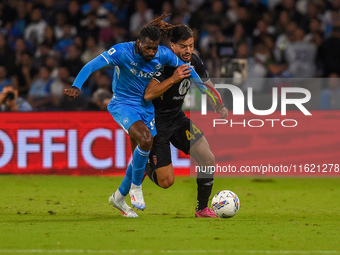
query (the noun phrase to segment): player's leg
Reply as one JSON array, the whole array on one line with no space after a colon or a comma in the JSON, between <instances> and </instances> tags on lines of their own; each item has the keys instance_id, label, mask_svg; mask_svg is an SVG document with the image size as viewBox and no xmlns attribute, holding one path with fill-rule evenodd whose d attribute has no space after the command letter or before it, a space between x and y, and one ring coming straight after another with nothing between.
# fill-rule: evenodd
<instances>
[{"instance_id":1,"label":"player's leg","mask_svg":"<svg viewBox=\"0 0 340 255\"><path fill-rule=\"evenodd\" d=\"M174 175L174 171L172 163L167 166L158 168L156 171L158 183L160 187L164 188L168 188L173 185L175 179Z\"/></svg>"},{"instance_id":2,"label":"player's leg","mask_svg":"<svg viewBox=\"0 0 340 255\"><path fill-rule=\"evenodd\" d=\"M145 170L151 181L152 181L162 188L167 188L173 185L174 181L174 172L172 163L171 159L170 140L172 133L167 125L167 129L163 129L162 126L157 125L157 135L154 137L153 144L149 157L149 161L146 166Z\"/></svg>"},{"instance_id":3,"label":"player's leg","mask_svg":"<svg viewBox=\"0 0 340 255\"><path fill-rule=\"evenodd\" d=\"M154 129L152 135L150 131L152 126L147 126L144 121L141 113L143 110L138 107L134 108L133 106L127 107L121 104L115 103L109 103L108 109L115 120L130 136L132 148L137 144L136 148L133 152L133 158L127 169L126 174L119 188L116 192L112 195L116 202L114 207L116 207L122 211L117 205L119 203L125 203L127 208L125 198L131 187L136 188L134 195L135 199L135 203L133 205L140 209L145 209L145 204L140 183L143 176L145 166L148 156L148 152L152 145L152 136L156 133ZM152 111L151 114L147 113L151 120L153 119Z\"/></svg>"},{"instance_id":4,"label":"player's leg","mask_svg":"<svg viewBox=\"0 0 340 255\"><path fill-rule=\"evenodd\" d=\"M141 183L144 176L145 168L153 141L153 137L157 134L155 126L155 122L154 109L151 103L152 107L139 109L140 117L141 120L135 122L130 126L129 130L129 134L132 139L138 143L133 153L132 176L130 195L132 205L139 209L145 209L145 204L142 191L142 187Z\"/></svg>"},{"instance_id":5,"label":"player's leg","mask_svg":"<svg viewBox=\"0 0 340 255\"><path fill-rule=\"evenodd\" d=\"M117 191L116 198L119 199L125 199L125 196L129 193L131 185L132 179L132 162L130 162L127 168L125 175L121 184L118 189L119 191L118 193ZM137 145L137 142L133 139L130 136L130 142L132 151L133 153Z\"/></svg>"},{"instance_id":6,"label":"player's leg","mask_svg":"<svg viewBox=\"0 0 340 255\"><path fill-rule=\"evenodd\" d=\"M146 167L146 172L150 179L152 181L159 186L165 189L168 188L173 185L175 179L174 174L173 166L171 162L169 165L162 167L158 168L154 168L151 164L147 164Z\"/></svg>"},{"instance_id":7,"label":"player's leg","mask_svg":"<svg viewBox=\"0 0 340 255\"><path fill-rule=\"evenodd\" d=\"M109 197L109 204L118 209L121 211L124 217L138 217L138 215L133 211L131 207L129 207L125 201L126 196L129 192L131 187L132 177L132 163L131 161L127 168L126 173L121 184L117 190ZM137 142L130 137L131 148L133 152L135 148L137 146Z\"/></svg>"},{"instance_id":8,"label":"player's leg","mask_svg":"<svg viewBox=\"0 0 340 255\"><path fill-rule=\"evenodd\" d=\"M171 141L174 146L182 151L187 154L189 154L197 161L198 165L203 166L210 166L215 164L215 160L214 156L211 151L208 143L204 136L203 132L196 127L189 118L183 115L181 123L183 123L182 127L178 129ZM197 204L195 216L198 217L216 217L212 210L208 208L208 203L214 181L213 177L213 173L198 173L197 178Z\"/></svg>"},{"instance_id":9,"label":"player's leg","mask_svg":"<svg viewBox=\"0 0 340 255\"><path fill-rule=\"evenodd\" d=\"M149 154L151 147L152 147L153 137L147 126L141 121L137 121L130 126L129 130L129 134L132 140L136 141L137 145L133 153L133 162L132 183L135 185L141 185L141 181L143 177L145 167Z\"/></svg>"},{"instance_id":10,"label":"player's leg","mask_svg":"<svg viewBox=\"0 0 340 255\"><path fill-rule=\"evenodd\" d=\"M142 191L142 187L141 183L143 178L145 167L149 154L150 150L152 146L153 137L147 126L141 121L138 121L131 125L129 130L129 134L132 139L136 141L138 145L136 147L133 153L132 166L132 175L130 193L131 202L133 206L139 209L144 210L145 208L145 204Z\"/></svg>"},{"instance_id":11,"label":"player's leg","mask_svg":"<svg viewBox=\"0 0 340 255\"><path fill-rule=\"evenodd\" d=\"M214 177L212 172L198 172L196 182L197 180L197 198L196 217L216 217L212 210L208 208L208 203L211 193L214 181ZM191 147L190 151L190 155L197 161L198 165L203 166L214 166L215 162L215 158L210 149L210 147L205 137L203 136Z\"/></svg>"}]
</instances>

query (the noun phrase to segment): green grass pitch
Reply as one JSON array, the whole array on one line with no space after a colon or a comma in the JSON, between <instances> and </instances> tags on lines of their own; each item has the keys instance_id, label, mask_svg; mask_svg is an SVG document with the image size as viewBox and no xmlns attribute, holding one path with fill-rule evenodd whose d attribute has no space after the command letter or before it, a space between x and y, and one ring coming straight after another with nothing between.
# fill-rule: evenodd
<instances>
[{"instance_id":1,"label":"green grass pitch","mask_svg":"<svg viewBox=\"0 0 340 255\"><path fill-rule=\"evenodd\" d=\"M118 210L108 205L108 197L118 186L123 177L32 176L0 176L1 197L0 212L0 254L340 254L340 178L280 178L264 179L244 178L216 179L212 194L224 189L230 189L240 197L241 207L237 215L230 219L206 219L193 217L196 200L196 180L191 178L177 177L174 186L166 190L161 189L146 179L143 185L146 207L145 211L137 211L139 218L123 218Z\"/></svg>"}]
</instances>

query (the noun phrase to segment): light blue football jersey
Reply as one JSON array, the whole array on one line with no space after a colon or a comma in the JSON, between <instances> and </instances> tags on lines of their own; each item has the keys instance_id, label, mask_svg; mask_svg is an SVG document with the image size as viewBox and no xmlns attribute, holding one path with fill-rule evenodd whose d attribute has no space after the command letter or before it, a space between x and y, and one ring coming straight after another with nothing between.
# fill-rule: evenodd
<instances>
[{"instance_id":1,"label":"light blue football jersey","mask_svg":"<svg viewBox=\"0 0 340 255\"><path fill-rule=\"evenodd\" d=\"M147 62L135 51L135 42L128 42L115 45L109 50L103 53L102 55L109 65L115 65L115 70L112 85L112 90L114 95L114 99L119 101L124 100L124 102L134 104L140 104L143 99L144 92L146 87L155 73L161 69L165 65L177 67L179 65L179 61L178 57L165 47L159 46L156 55L151 61Z\"/></svg>"},{"instance_id":2,"label":"light blue football jersey","mask_svg":"<svg viewBox=\"0 0 340 255\"><path fill-rule=\"evenodd\" d=\"M80 89L91 73L105 66L115 66L114 77L112 83L113 96L112 100L126 104L149 106L151 107L152 101L148 102L144 100L144 93L145 89L156 72L160 70L164 66L171 66L176 67L185 63L181 60L169 49L163 46L159 46L156 55L151 61L147 62L135 51L135 42L127 42L125 43L116 44L107 51L96 57L84 66L77 76L72 86L78 87ZM196 72L192 68L191 77L200 80Z\"/></svg>"}]
</instances>

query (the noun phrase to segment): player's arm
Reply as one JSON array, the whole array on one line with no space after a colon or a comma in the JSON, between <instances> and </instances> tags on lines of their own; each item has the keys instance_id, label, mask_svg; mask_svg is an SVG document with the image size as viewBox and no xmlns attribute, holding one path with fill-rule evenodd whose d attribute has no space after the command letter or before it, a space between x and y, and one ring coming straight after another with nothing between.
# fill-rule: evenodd
<instances>
[{"instance_id":1,"label":"player's arm","mask_svg":"<svg viewBox=\"0 0 340 255\"><path fill-rule=\"evenodd\" d=\"M84 83L92 73L108 65L108 64L105 60L101 54L86 64L80 71L76 77L76 78L71 88L64 89L64 94L70 97L74 98L78 96L81 88Z\"/></svg>"},{"instance_id":2,"label":"player's arm","mask_svg":"<svg viewBox=\"0 0 340 255\"><path fill-rule=\"evenodd\" d=\"M214 99L210 96L207 97L208 102L210 106L211 106L215 113L217 113L221 114L221 118L223 119L227 117L228 115L228 108L223 105L223 101L221 105L220 99L219 101L218 97L221 98L221 97L220 93L216 90L215 89L215 93L211 93L213 92L209 89L210 93L214 98ZM204 83L206 84L213 88L215 87L213 83L209 80Z\"/></svg>"},{"instance_id":3,"label":"player's arm","mask_svg":"<svg viewBox=\"0 0 340 255\"><path fill-rule=\"evenodd\" d=\"M121 59L121 46L119 45L115 45L114 47L96 57L86 64L80 71L76 77L74 82L71 88L65 89L64 90L64 94L70 97L74 98L78 96L80 92L80 90L84 83L92 73L106 66L113 65L118 65L118 64ZM116 50L116 48L118 50L118 54Z\"/></svg>"},{"instance_id":4,"label":"player's arm","mask_svg":"<svg viewBox=\"0 0 340 255\"><path fill-rule=\"evenodd\" d=\"M211 99L213 103L213 108L215 112L220 113L222 114L221 118L225 118L228 114L228 112L227 108L223 106L221 98L219 93L214 89L214 85L209 80L210 84L210 88L208 89L202 81L200 77L195 70L191 67L187 70L191 70L190 76L189 76L193 81L202 94L207 92L208 91L209 91L209 95L210 96L206 97ZM166 64L175 67L179 65L181 65L186 64L172 52L169 49L166 54L167 60Z\"/></svg>"},{"instance_id":5,"label":"player's arm","mask_svg":"<svg viewBox=\"0 0 340 255\"><path fill-rule=\"evenodd\" d=\"M163 49L162 47L162 52L164 55L164 60L163 65L166 65L174 67L178 67L182 65L186 65L189 66L188 70L190 70L190 76L187 77L193 78L194 83L195 83L202 93L204 93L203 92L202 88L206 89L202 81L199 76L193 68L179 58L169 49L164 47Z\"/></svg>"},{"instance_id":6,"label":"player's arm","mask_svg":"<svg viewBox=\"0 0 340 255\"><path fill-rule=\"evenodd\" d=\"M228 115L228 110L223 104L220 93L216 90L214 85L208 77L207 75L206 68L203 62L202 61L197 55L193 54L192 59L195 63L195 70L197 73L201 78L204 83L205 87L207 88L205 92L203 93L208 94L207 99L210 106L211 106L215 113L217 113L221 114L221 118L226 118Z\"/></svg>"},{"instance_id":7,"label":"player's arm","mask_svg":"<svg viewBox=\"0 0 340 255\"><path fill-rule=\"evenodd\" d=\"M150 101L156 98L157 98L167 91L171 86L187 77L189 77L191 71L189 66L184 64L184 65L179 66L175 71L173 75L167 79L161 81L161 79L157 79L157 73L154 78L155 79L152 79L146 88L144 94L144 98L146 101ZM161 75L160 71L159 74Z\"/></svg>"},{"instance_id":8,"label":"player's arm","mask_svg":"<svg viewBox=\"0 0 340 255\"><path fill-rule=\"evenodd\" d=\"M207 99L210 106L211 106L215 113L217 113L221 114L221 118L226 118L228 115L228 110L223 104L220 93L216 90L214 85L211 81L207 76L206 69L201 59L196 55L195 54L196 63L195 67L196 67L194 76L196 73L204 82L198 80L196 76L192 77L197 86L203 95L204 94L208 94Z\"/></svg>"},{"instance_id":9,"label":"player's arm","mask_svg":"<svg viewBox=\"0 0 340 255\"><path fill-rule=\"evenodd\" d=\"M194 82L202 94L208 94L207 99L209 103L213 109L215 113L217 113L221 114L221 118L226 118L228 115L228 110L223 104L220 94L214 87L213 83L209 80L204 83L202 82L200 78L194 70L195 73L191 72L191 77Z\"/></svg>"}]
</instances>

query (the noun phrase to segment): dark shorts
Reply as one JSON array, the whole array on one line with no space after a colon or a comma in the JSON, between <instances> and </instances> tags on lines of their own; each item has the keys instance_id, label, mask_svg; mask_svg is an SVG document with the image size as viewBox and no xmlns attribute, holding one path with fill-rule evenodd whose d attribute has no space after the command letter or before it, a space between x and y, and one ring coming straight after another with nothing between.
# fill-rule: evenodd
<instances>
[{"instance_id":1,"label":"dark shorts","mask_svg":"<svg viewBox=\"0 0 340 255\"><path fill-rule=\"evenodd\" d=\"M190 153L190 149L200 138L204 136L203 132L199 129L196 126L183 112L179 112L176 116L169 118L163 118L159 119L156 114L156 124L157 134L153 140L153 146L151 150L149 155L150 163L153 168L158 168L166 166L171 163L171 155L170 142L175 147L183 152L188 155Z\"/></svg>"}]
</instances>

